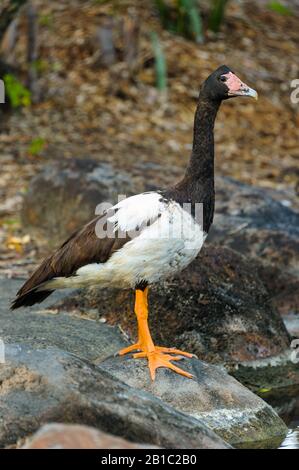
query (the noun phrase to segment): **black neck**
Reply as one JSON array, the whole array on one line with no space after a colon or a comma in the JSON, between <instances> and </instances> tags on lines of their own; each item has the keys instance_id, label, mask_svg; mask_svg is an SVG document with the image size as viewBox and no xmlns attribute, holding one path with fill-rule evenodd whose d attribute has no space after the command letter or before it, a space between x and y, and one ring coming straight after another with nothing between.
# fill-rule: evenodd
<instances>
[{"instance_id":1,"label":"black neck","mask_svg":"<svg viewBox=\"0 0 299 470\"><path fill-rule=\"evenodd\" d=\"M164 192L165 196L176 201L180 204L189 203L194 207L196 203L203 203L203 231L208 232L213 220L215 195L214 190L214 123L221 102L211 101L200 95L194 122L194 133L192 153L184 178L175 186Z\"/></svg>"},{"instance_id":2,"label":"black neck","mask_svg":"<svg viewBox=\"0 0 299 470\"><path fill-rule=\"evenodd\" d=\"M191 156L185 175L188 178L206 180L211 178L214 179L214 125L216 116L220 105L220 101L211 101L200 95L195 115L194 122L193 144Z\"/></svg>"}]
</instances>

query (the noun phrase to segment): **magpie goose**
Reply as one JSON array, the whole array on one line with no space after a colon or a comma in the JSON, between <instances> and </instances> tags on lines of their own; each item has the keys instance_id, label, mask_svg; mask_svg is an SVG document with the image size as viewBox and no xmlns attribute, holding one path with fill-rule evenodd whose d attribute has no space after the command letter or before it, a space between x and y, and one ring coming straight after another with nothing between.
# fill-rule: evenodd
<instances>
[{"instance_id":1,"label":"magpie goose","mask_svg":"<svg viewBox=\"0 0 299 470\"><path fill-rule=\"evenodd\" d=\"M45 259L19 291L11 307L13 309L41 302L56 289L95 286L104 287L131 288L135 290L135 310L138 326L138 338L136 343L119 351L120 356L132 352L134 358L147 358L151 379L155 379L156 369L160 367L168 368L191 379L192 375L173 364L184 356L192 358L192 354L173 348L155 346L148 325L148 292L149 286L177 273L186 267L198 254L203 244L213 220L215 195L214 188L214 123L221 101L238 96L249 96L257 98L257 92L246 85L226 66L221 66L210 75L201 86L195 115L192 152L185 174L179 183L166 189L142 193L119 201L116 205L106 210L85 226L74 233L52 255Z\"/></svg>"}]
</instances>

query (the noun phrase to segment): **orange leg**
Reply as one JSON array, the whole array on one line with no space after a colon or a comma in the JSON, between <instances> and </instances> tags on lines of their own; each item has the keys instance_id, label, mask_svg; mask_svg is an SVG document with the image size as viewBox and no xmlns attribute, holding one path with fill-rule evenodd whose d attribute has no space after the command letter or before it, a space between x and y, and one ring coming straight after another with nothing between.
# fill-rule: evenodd
<instances>
[{"instance_id":1,"label":"orange leg","mask_svg":"<svg viewBox=\"0 0 299 470\"><path fill-rule=\"evenodd\" d=\"M147 358L152 380L155 380L156 369L160 367L166 367L180 374L189 378L193 378L193 375L181 369L170 362L182 359L182 357L180 356L193 357L193 355L174 348L159 347L154 345L149 329L148 322L148 303L147 299L148 291L148 287L143 291L137 289L135 293L135 313L137 317L138 325L138 342L119 351L119 355L123 355L135 351L139 351L132 356L135 358ZM176 354L173 356L169 355L171 354Z\"/></svg>"}]
</instances>

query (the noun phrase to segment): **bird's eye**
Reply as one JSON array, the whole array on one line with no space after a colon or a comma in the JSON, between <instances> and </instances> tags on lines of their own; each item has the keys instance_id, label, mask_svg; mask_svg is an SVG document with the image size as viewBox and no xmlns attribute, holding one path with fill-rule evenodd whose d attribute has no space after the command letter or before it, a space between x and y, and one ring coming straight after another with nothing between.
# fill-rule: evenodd
<instances>
[{"instance_id":1,"label":"bird's eye","mask_svg":"<svg viewBox=\"0 0 299 470\"><path fill-rule=\"evenodd\" d=\"M223 82L227 81L227 77L223 76L220 76L220 80Z\"/></svg>"}]
</instances>

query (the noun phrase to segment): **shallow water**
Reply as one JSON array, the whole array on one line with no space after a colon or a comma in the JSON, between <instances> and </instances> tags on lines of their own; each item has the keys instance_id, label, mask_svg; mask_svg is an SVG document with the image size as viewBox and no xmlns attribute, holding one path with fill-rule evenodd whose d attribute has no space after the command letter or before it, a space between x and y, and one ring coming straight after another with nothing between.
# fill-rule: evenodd
<instances>
[{"instance_id":1,"label":"shallow water","mask_svg":"<svg viewBox=\"0 0 299 470\"><path fill-rule=\"evenodd\" d=\"M297 398L296 403L294 409L294 414L291 419L292 420L285 419L284 416L281 416L285 421L289 428L289 432L285 439L281 444L279 448L280 449L299 449L299 398Z\"/></svg>"},{"instance_id":2,"label":"shallow water","mask_svg":"<svg viewBox=\"0 0 299 470\"><path fill-rule=\"evenodd\" d=\"M265 401L266 401L273 407L289 428L289 431L286 437L280 445L278 449L299 449L299 395L298 390L294 396L289 396L289 394L282 391L280 396L278 398L264 397Z\"/></svg>"},{"instance_id":3,"label":"shallow water","mask_svg":"<svg viewBox=\"0 0 299 470\"><path fill-rule=\"evenodd\" d=\"M290 429L288 434L285 439L281 444L279 448L280 449L299 449L299 426L296 426L298 427L294 429Z\"/></svg>"}]
</instances>

